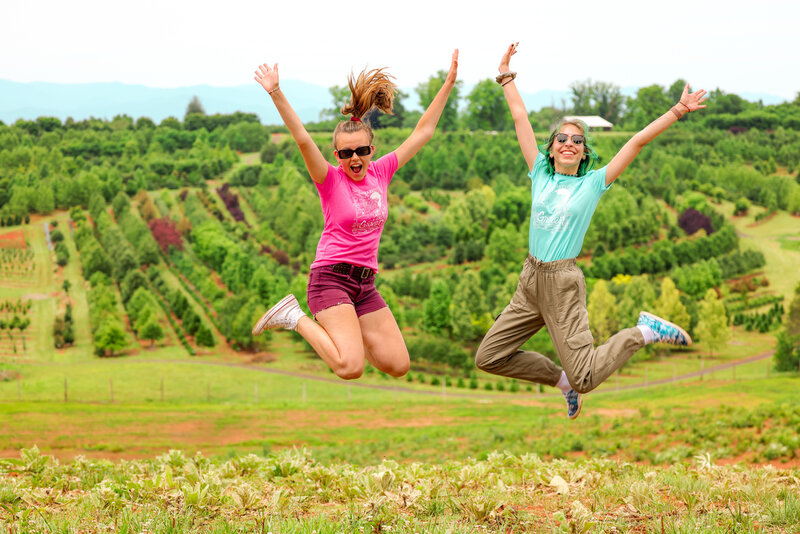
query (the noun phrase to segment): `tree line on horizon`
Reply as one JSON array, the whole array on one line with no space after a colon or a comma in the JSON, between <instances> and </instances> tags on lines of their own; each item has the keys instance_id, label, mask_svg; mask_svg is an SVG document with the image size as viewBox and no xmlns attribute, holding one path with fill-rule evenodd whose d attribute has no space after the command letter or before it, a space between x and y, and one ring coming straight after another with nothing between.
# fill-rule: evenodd
<instances>
[{"instance_id":1,"label":"tree line on horizon","mask_svg":"<svg viewBox=\"0 0 800 534\"><path fill-rule=\"evenodd\" d=\"M318 202L295 144L286 136L273 143L269 135L277 129L261 125L253 114L204 115L199 99L182 120L169 118L156 125L151 119L120 116L111 120L61 121L47 117L0 126L0 224L18 224L18 218L72 208L88 211L95 225L76 234L86 279L93 281L92 301L118 310L132 301L137 329L157 336L152 320L163 303L180 322L175 330L192 335L196 320L185 312L180 296L198 293L197 307L208 306L201 324L205 334L211 322L235 347L251 349L263 341L253 339L249 331L264 305L289 290L303 296L306 272L322 225ZM778 126L773 129L712 127L707 121L684 120L656 140L631 166L600 205L584 244L582 268L626 311L661 297L665 290L653 281L670 279L676 289L665 288L670 302L681 302L695 335L703 305L713 307L708 291L763 264L763 259L738 250L738 240L714 204L727 199L743 214L753 205L800 214L800 185L794 175L800 165L800 136L795 128ZM399 321L415 330L408 342L415 354L429 354L438 363L462 370L469 360L468 350L512 292L514 270L524 256L531 193L514 132L464 128L464 115L456 113L452 129L446 128L395 176L390 192L390 210L379 258L388 274L381 280L387 301L403 301ZM139 276L140 267L166 262L187 284L182 293L158 294L159 279ZM400 144L407 134L407 129L380 124L374 141L380 156ZM124 342L112 322L123 323L93 304L107 350ZM593 139L603 165L628 138L614 133ZM415 264L443 261L448 266L436 276L407 275ZM253 228L233 212L240 199L257 217ZM330 128L313 136L331 162ZM237 152L260 152L260 162L240 165ZM210 189L207 182L225 177L235 191ZM140 196L137 215L128 217L124 199ZM153 292L154 299L133 296L140 287ZM659 199L681 216L673 223ZM184 249L159 240L172 230L173 243L183 243ZM102 213L111 204L114 220ZM595 310L614 309L612 305L594 306ZM229 213L217 206L216 194ZM210 280L219 274L221 287ZM642 285L657 289L650 295Z\"/></svg>"}]
</instances>

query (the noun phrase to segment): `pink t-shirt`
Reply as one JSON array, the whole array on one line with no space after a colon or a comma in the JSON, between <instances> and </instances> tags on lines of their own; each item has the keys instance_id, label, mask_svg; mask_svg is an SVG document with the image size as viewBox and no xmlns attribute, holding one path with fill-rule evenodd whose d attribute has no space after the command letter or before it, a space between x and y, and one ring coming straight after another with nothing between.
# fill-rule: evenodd
<instances>
[{"instance_id":1,"label":"pink t-shirt","mask_svg":"<svg viewBox=\"0 0 800 534\"><path fill-rule=\"evenodd\" d=\"M378 265L377 256L380 238L386 220L388 216L387 189L398 166L396 153L392 152L370 163L366 175L362 181L355 181L347 177L343 169L329 164L326 177L322 184L315 183L319 193L325 224L317 249L315 261L311 264L312 268L344 262L377 270Z\"/></svg>"}]
</instances>

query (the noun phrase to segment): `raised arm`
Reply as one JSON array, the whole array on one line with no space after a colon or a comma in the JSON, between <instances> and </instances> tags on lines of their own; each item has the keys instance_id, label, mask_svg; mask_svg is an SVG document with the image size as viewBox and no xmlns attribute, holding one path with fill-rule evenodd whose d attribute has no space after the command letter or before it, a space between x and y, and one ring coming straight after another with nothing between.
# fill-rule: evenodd
<instances>
[{"instance_id":1,"label":"raised arm","mask_svg":"<svg viewBox=\"0 0 800 534\"><path fill-rule=\"evenodd\" d=\"M606 185L613 183L639 153L641 149L685 114L706 107L702 102L706 99L706 91L701 89L693 93L689 93L689 84L687 83L677 104L632 137L613 158L606 168Z\"/></svg>"},{"instance_id":2,"label":"raised arm","mask_svg":"<svg viewBox=\"0 0 800 534\"><path fill-rule=\"evenodd\" d=\"M326 177L328 168L326 160L308 133L297 115L280 89L277 63L271 68L265 63L255 71L255 79L269 94L281 117L295 141L301 153L312 180L318 183L322 183Z\"/></svg>"},{"instance_id":3,"label":"raised arm","mask_svg":"<svg viewBox=\"0 0 800 534\"><path fill-rule=\"evenodd\" d=\"M453 53L450 68L444 83L431 103L425 111L411 134L395 151L398 161L398 169L406 163L432 138L451 91L456 82L458 61L458 48Z\"/></svg>"},{"instance_id":4,"label":"raised arm","mask_svg":"<svg viewBox=\"0 0 800 534\"><path fill-rule=\"evenodd\" d=\"M514 81L516 74L510 72L510 59L517 51L518 42L510 45L501 59L498 78L503 87L505 97L514 121L517 138L524 157L529 170L532 168L539 151L536 142L534 133L523 101Z\"/></svg>"}]
</instances>

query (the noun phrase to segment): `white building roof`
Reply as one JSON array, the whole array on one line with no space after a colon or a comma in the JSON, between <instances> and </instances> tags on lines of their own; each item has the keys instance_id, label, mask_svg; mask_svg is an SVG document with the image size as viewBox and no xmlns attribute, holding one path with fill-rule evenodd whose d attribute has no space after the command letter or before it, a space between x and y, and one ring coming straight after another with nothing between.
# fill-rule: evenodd
<instances>
[{"instance_id":1,"label":"white building roof","mask_svg":"<svg viewBox=\"0 0 800 534\"><path fill-rule=\"evenodd\" d=\"M587 124L588 128L612 128L613 124L603 118L599 116L568 116L564 119L577 119L582 121Z\"/></svg>"}]
</instances>

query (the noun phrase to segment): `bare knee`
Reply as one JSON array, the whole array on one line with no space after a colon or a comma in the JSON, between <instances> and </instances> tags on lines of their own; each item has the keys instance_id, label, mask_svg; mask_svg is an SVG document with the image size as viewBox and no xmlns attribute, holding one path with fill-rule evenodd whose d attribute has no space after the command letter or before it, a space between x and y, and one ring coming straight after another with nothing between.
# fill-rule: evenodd
<instances>
[{"instance_id":1,"label":"bare knee","mask_svg":"<svg viewBox=\"0 0 800 534\"><path fill-rule=\"evenodd\" d=\"M386 368L381 370L393 377L397 378L401 377L405 375L409 372L410 368L410 362L407 358L405 361L394 362Z\"/></svg>"},{"instance_id":2,"label":"bare knee","mask_svg":"<svg viewBox=\"0 0 800 534\"><path fill-rule=\"evenodd\" d=\"M391 353L380 353L370 352L370 360L377 369L384 373L396 378L406 375L410 369L410 359L407 350L402 350Z\"/></svg>"},{"instance_id":3,"label":"bare knee","mask_svg":"<svg viewBox=\"0 0 800 534\"><path fill-rule=\"evenodd\" d=\"M363 363L357 364L348 362L334 369L335 374L339 377L346 380L354 380L359 378L363 375L364 367Z\"/></svg>"}]
</instances>

